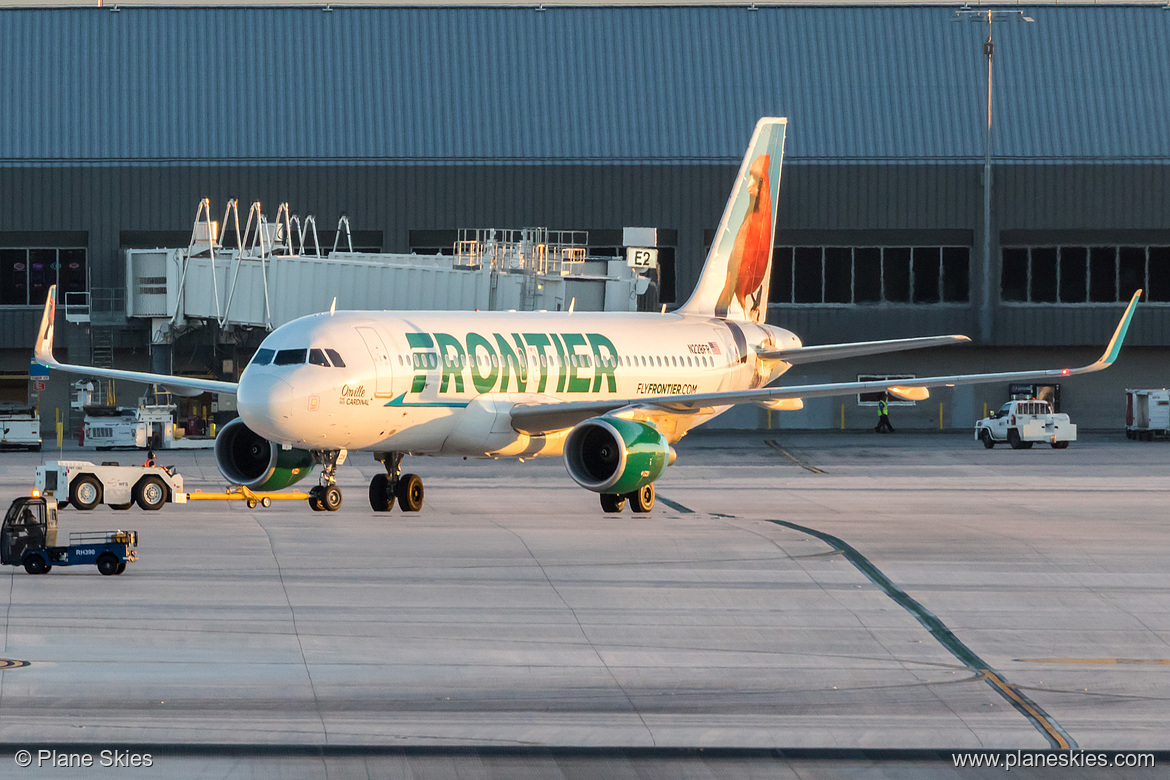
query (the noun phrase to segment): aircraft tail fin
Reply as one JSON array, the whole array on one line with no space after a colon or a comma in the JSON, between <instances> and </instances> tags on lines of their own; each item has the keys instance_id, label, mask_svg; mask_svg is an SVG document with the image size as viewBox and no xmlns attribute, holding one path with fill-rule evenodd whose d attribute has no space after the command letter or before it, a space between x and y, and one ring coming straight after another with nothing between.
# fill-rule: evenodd
<instances>
[{"instance_id":1,"label":"aircraft tail fin","mask_svg":"<svg viewBox=\"0 0 1170 780\"><path fill-rule=\"evenodd\" d=\"M762 322L766 319L779 187L787 119L765 117L757 123L694 293L679 311L683 314Z\"/></svg>"}]
</instances>

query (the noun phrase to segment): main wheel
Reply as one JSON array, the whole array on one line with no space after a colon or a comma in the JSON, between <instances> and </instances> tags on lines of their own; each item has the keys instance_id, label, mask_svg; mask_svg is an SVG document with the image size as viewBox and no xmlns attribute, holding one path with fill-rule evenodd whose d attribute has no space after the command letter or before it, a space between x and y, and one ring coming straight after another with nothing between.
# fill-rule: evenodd
<instances>
[{"instance_id":1,"label":"main wheel","mask_svg":"<svg viewBox=\"0 0 1170 780\"><path fill-rule=\"evenodd\" d=\"M308 504L313 511L324 511L324 507L322 501L323 488L321 486L317 486L310 489L309 493Z\"/></svg>"},{"instance_id":2,"label":"main wheel","mask_svg":"<svg viewBox=\"0 0 1170 780\"><path fill-rule=\"evenodd\" d=\"M70 502L79 510L91 510L102 502L102 487L97 478L90 475L82 475L73 480L70 490Z\"/></svg>"},{"instance_id":3,"label":"main wheel","mask_svg":"<svg viewBox=\"0 0 1170 780\"><path fill-rule=\"evenodd\" d=\"M265 496L260 501L261 506L265 508L271 507L272 502L272 498Z\"/></svg>"},{"instance_id":4,"label":"main wheel","mask_svg":"<svg viewBox=\"0 0 1170 780\"><path fill-rule=\"evenodd\" d=\"M626 502L625 496L618 494L603 494L600 494L600 501L603 511L607 513L620 513L625 508Z\"/></svg>"},{"instance_id":5,"label":"main wheel","mask_svg":"<svg viewBox=\"0 0 1170 780\"><path fill-rule=\"evenodd\" d=\"M634 492L627 495L630 501L632 511L636 513L646 513L650 512L655 502L656 491L652 483L646 485Z\"/></svg>"},{"instance_id":6,"label":"main wheel","mask_svg":"<svg viewBox=\"0 0 1170 780\"><path fill-rule=\"evenodd\" d=\"M988 429L984 428L980 430L979 438L985 448L990 449L994 448L995 442L992 438Z\"/></svg>"},{"instance_id":7,"label":"main wheel","mask_svg":"<svg viewBox=\"0 0 1170 780\"><path fill-rule=\"evenodd\" d=\"M140 508L147 511L155 511L161 509L167 499L167 489L161 479L155 476L149 476L141 479L134 489L134 499Z\"/></svg>"},{"instance_id":8,"label":"main wheel","mask_svg":"<svg viewBox=\"0 0 1170 780\"><path fill-rule=\"evenodd\" d=\"M424 490L422 478L415 474L406 474L401 476L396 487L396 497L402 510L406 512L418 512L422 507L424 499Z\"/></svg>"},{"instance_id":9,"label":"main wheel","mask_svg":"<svg viewBox=\"0 0 1170 780\"><path fill-rule=\"evenodd\" d=\"M255 499L247 499L246 504L249 509L255 509L258 505L258 501Z\"/></svg>"},{"instance_id":10,"label":"main wheel","mask_svg":"<svg viewBox=\"0 0 1170 780\"><path fill-rule=\"evenodd\" d=\"M1021 440L1021 439L1018 429L1009 429L1007 433L1007 440L1012 449L1026 449L1025 444L1031 444Z\"/></svg>"},{"instance_id":11,"label":"main wheel","mask_svg":"<svg viewBox=\"0 0 1170 780\"><path fill-rule=\"evenodd\" d=\"M393 508L395 500L395 493L391 490L389 476L384 473L373 476L369 486L369 500L372 509L377 512L387 512Z\"/></svg>"},{"instance_id":12,"label":"main wheel","mask_svg":"<svg viewBox=\"0 0 1170 780\"><path fill-rule=\"evenodd\" d=\"M338 510L342 504L342 493L336 485L330 485L325 487L322 494L321 503L323 508L328 511L333 512Z\"/></svg>"},{"instance_id":13,"label":"main wheel","mask_svg":"<svg viewBox=\"0 0 1170 780\"><path fill-rule=\"evenodd\" d=\"M50 567L46 563L44 559L38 555L31 555L24 558L23 565L27 573L35 575L43 574L48 572Z\"/></svg>"},{"instance_id":14,"label":"main wheel","mask_svg":"<svg viewBox=\"0 0 1170 780\"><path fill-rule=\"evenodd\" d=\"M106 576L118 574L118 568L121 563L113 553L107 552L103 552L98 558L96 562L97 567L100 573Z\"/></svg>"},{"instance_id":15,"label":"main wheel","mask_svg":"<svg viewBox=\"0 0 1170 780\"><path fill-rule=\"evenodd\" d=\"M1054 449L1065 449L1069 447L1070 442L1066 440L1064 441L1055 441L1051 442L1051 447Z\"/></svg>"}]
</instances>

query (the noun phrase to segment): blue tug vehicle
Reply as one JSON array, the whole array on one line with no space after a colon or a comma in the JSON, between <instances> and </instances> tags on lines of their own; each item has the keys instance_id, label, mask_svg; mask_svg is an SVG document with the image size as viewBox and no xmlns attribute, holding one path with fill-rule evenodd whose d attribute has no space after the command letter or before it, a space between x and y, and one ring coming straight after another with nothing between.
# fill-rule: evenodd
<instances>
[{"instance_id":1,"label":"blue tug vehicle","mask_svg":"<svg viewBox=\"0 0 1170 780\"><path fill-rule=\"evenodd\" d=\"M76 532L69 534L69 545L57 546L57 519L58 505L55 498L42 496L36 490L32 495L19 497L12 502L0 527L0 565L22 565L29 574L46 574L55 566L96 565L101 575L118 575L124 571L128 563L137 560L136 548L138 535L136 531L120 531Z\"/></svg>"}]
</instances>

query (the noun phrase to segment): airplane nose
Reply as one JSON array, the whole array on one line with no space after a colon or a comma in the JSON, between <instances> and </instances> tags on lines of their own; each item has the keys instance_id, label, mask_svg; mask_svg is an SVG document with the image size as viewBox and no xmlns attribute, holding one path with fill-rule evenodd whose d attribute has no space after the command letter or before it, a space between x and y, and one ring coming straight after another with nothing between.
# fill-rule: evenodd
<instances>
[{"instance_id":1,"label":"airplane nose","mask_svg":"<svg viewBox=\"0 0 1170 780\"><path fill-rule=\"evenodd\" d=\"M279 441L290 438L290 428L294 417L293 388L289 383L278 377L250 374L246 371L240 382L237 397L237 405L240 416L248 427L256 433L272 441Z\"/></svg>"}]
</instances>

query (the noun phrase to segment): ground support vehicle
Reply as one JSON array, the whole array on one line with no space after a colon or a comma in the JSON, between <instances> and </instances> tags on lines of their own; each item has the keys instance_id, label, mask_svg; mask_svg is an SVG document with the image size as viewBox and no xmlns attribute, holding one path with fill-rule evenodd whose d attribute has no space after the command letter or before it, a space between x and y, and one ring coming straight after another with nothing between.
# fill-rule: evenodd
<instances>
[{"instance_id":1,"label":"ground support vehicle","mask_svg":"<svg viewBox=\"0 0 1170 780\"><path fill-rule=\"evenodd\" d=\"M0 448L21 448L35 450L40 450L42 446L42 440L40 432L40 419L38 411L34 408L21 406L5 406L0 408Z\"/></svg>"},{"instance_id":2,"label":"ground support vehicle","mask_svg":"<svg viewBox=\"0 0 1170 780\"><path fill-rule=\"evenodd\" d=\"M310 500L310 493L303 492L253 491L245 486L233 486L221 493L215 493L196 491L180 494L174 499L176 503L183 503L187 501L210 500L232 501L241 500L246 502L248 508L255 508L259 505L268 508L274 500Z\"/></svg>"},{"instance_id":3,"label":"ground support vehicle","mask_svg":"<svg viewBox=\"0 0 1170 780\"><path fill-rule=\"evenodd\" d=\"M1157 437L1170 437L1170 390L1164 389L1126 389L1126 438L1134 440L1150 441Z\"/></svg>"},{"instance_id":4,"label":"ground support vehicle","mask_svg":"<svg viewBox=\"0 0 1170 780\"><path fill-rule=\"evenodd\" d=\"M214 438L191 438L180 436L174 421L175 405L141 405L137 407L119 407L86 405L81 440L83 446L99 450L152 448L157 450L178 449L206 449L214 446Z\"/></svg>"},{"instance_id":5,"label":"ground support vehicle","mask_svg":"<svg viewBox=\"0 0 1170 780\"><path fill-rule=\"evenodd\" d=\"M1029 400L1013 400L1006 403L995 413L977 422L975 428L975 436L988 450L998 443L1007 443L1014 449L1030 449L1035 442L1047 442L1055 449L1067 448L1071 442L1076 440L1076 425L1072 424L1068 415L1053 413L1047 401L1033 399Z\"/></svg>"},{"instance_id":6,"label":"ground support vehicle","mask_svg":"<svg viewBox=\"0 0 1170 780\"><path fill-rule=\"evenodd\" d=\"M86 461L50 461L37 468L35 488L44 496L56 498L62 507L69 505L81 510L89 510L104 503L115 509L128 509L135 503L144 510L158 510L165 504L176 500L176 496L183 494L183 478L173 467L120 465L116 462L105 462L99 465Z\"/></svg>"},{"instance_id":7,"label":"ground support vehicle","mask_svg":"<svg viewBox=\"0 0 1170 780\"><path fill-rule=\"evenodd\" d=\"M58 503L54 498L41 496L35 493L31 496L22 496L12 502L0 528L0 565L22 565L29 574L46 574L55 566L96 565L102 575L121 575L129 562L137 561L136 548L138 536L136 531L75 532L70 534L69 545L57 546L57 517Z\"/></svg>"}]
</instances>

